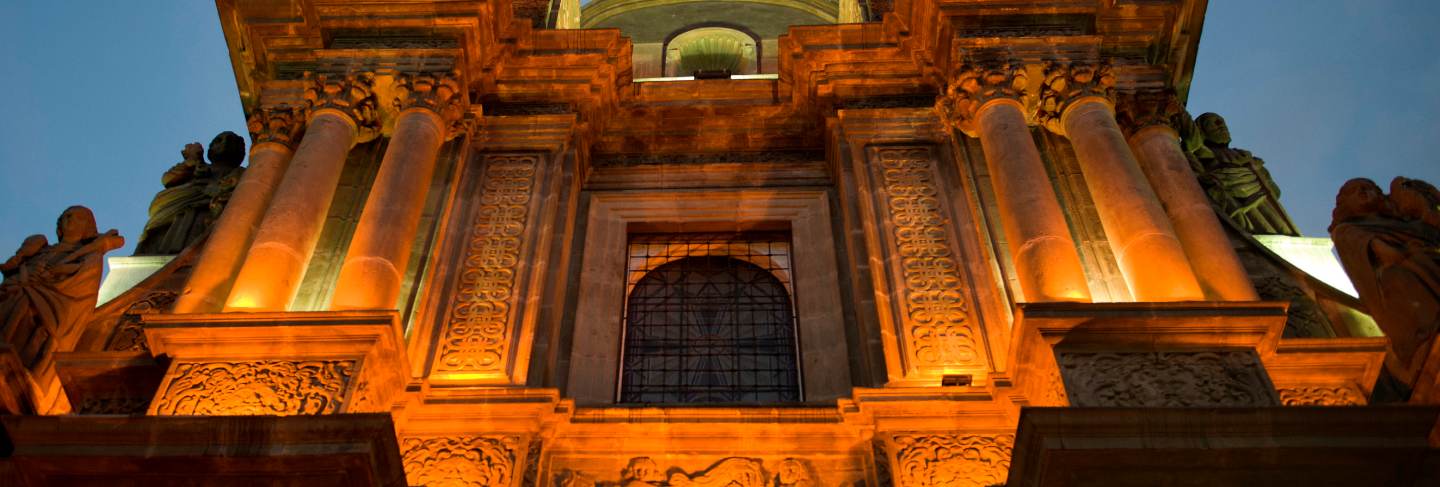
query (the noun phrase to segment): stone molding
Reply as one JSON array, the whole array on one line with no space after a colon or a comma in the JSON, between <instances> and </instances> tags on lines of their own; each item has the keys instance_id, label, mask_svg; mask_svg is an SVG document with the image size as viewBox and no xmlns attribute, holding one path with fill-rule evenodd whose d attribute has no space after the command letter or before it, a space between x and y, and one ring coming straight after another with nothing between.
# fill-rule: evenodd
<instances>
[{"instance_id":1,"label":"stone molding","mask_svg":"<svg viewBox=\"0 0 1440 487\"><path fill-rule=\"evenodd\" d=\"M989 63L967 63L957 70L950 84L936 102L936 111L944 124L955 127L971 137L978 137L978 124L977 117L980 109L988 103L997 100L1014 100L1023 106L1023 98L1030 83L1024 64L1014 61Z\"/></svg>"},{"instance_id":2,"label":"stone molding","mask_svg":"<svg viewBox=\"0 0 1440 487\"><path fill-rule=\"evenodd\" d=\"M982 487L1004 485L1008 476L1015 439L1014 434L1002 434L990 435L915 432L894 434L893 441L895 453L891 470L896 485L921 487L940 486Z\"/></svg>"},{"instance_id":3,"label":"stone molding","mask_svg":"<svg viewBox=\"0 0 1440 487\"><path fill-rule=\"evenodd\" d=\"M355 125L357 142L366 142L380 135L381 116L374 90L375 76L371 71L341 75L317 74L307 76L311 83L305 90L304 97L309 103L308 117L312 118L323 111L333 110L344 114Z\"/></svg>"},{"instance_id":4,"label":"stone molding","mask_svg":"<svg viewBox=\"0 0 1440 487\"><path fill-rule=\"evenodd\" d=\"M1085 352L1057 351L1056 358L1071 406L1079 407L1262 407L1278 405L1274 390L1255 351L1228 351L1170 352Z\"/></svg>"},{"instance_id":5,"label":"stone molding","mask_svg":"<svg viewBox=\"0 0 1440 487\"><path fill-rule=\"evenodd\" d=\"M411 109L423 109L435 113L439 118L447 140L465 132L462 124L466 110L467 96L464 92L459 71L444 72L400 73L395 76L394 89L398 94L393 101L394 107L400 112Z\"/></svg>"},{"instance_id":6,"label":"stone molding","mask_svg":"<svg viewBox=\"0 0 1440 487\"><path fill-rule=\"evenodd\" d=\"M336 414L346 411L347 394L356 372L357 362L353 360L303 361L259 360L224 362L179 362L172 366L171 377L162 385L149 412L156 415L295 415Z\"/></svg>"},{"instance_id":7,"label":"stone molding","mask_svg":"<svg viewBox=\"0 0 1440 487\"><path fill-rule=\"evenodd\" d=\"M517 436L439 436L435 437L407 437L400 442L407 483L416 486L508 487L514 485L518 478L516 445L520 442Z\"/></svg>"},{"instance_id":8,"label":"stone molding","mask_svg":"<svg viewBox=\"0 0 1440 487\"><path fill-rule=\"evenodd\" d=\"M1053 61L1045 65L1044 78L1040 92L1040 104L1037 119L1040 124L1055 133L1064 135L1063 115L1075 102L1088 98L1101 98L1114 105L1116 94L1116 77L1110 62L1076 61Z\"/></svg>"},{"instance_id":9,"label":"stone molding","mask_svg":"<svg viewBox=\"0 0 1440 487\"><path fill-rule=\"evenodd\" d=\"M1157 126L1177 130L1176 120L1185 111L1175 92L1169 88L1162 90L1142 90L1122 92L1118 96L1116 102L1116 119L1126 136L1133 136L1145 128Z\"/></svg>"},{"instance_id":10,"label":"stone molding","mask_svg":"<svg viewBox=\"0 0 1440 487\"><path fill-rule=\"evenodd\" d=\"M253 110L247 119L247 128L255 146L267 143L278 143L293 151L297 146L306 121L309 115L309 109L303 106L281 105L262 106Z\"/></svg>"}]
</instances>

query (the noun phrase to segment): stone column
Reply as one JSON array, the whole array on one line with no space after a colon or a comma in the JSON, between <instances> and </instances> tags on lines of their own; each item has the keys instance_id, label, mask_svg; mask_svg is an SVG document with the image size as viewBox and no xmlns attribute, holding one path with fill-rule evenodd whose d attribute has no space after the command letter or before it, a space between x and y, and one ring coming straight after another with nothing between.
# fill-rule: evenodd
<instances>
[{"instance_id":1,"label":"stone column","mask_svg":"<svg viewBox=\"0 0 1440 487\"><path fill-rule=\"evenodd\" d=\"M1057 198L1026 122L1021 97L1028 81L1021 64L984 67L969 64L964 67L949 88L940 108L943 118L969 135L980 139L998 203L1009 248L1026 302L1090 301L1091 297L1077 250Z\"/></svg>"},{"instance_id":2,"label":"stone column","mask_svg":"<svg viewBox=\"0 0 1440 487\"><path fill-rule=\"evenodd\" d=\"M1184 112L1173 92L1151 91L1127 94L1120 100L1118 118L1130 135L1129 142L1148 180L1163 204L1192 268L1205 270L1196 274L1199 283L1209 299L1229 301L1256 301L1259 296L1233 248L1206 194L1200 186L1182 146L1179 135L1171 123Z\"/></svg>"},{"instance_id":3,"label":"stone column","mask_svg":"<svg viewBox=\"0 0 1440 487\"><path fill-rule=\"evenodd\" d=\"M397 87L406 91L399 101L400 112L376 179L368 196L339 274L331 309L389 309L395 307L434 170L437 155L451 124L460 119L464 94L454 74L403 75L396 78Z\"/></svg>"},{"instance_id":4,"label":"stone column","mask_svg":"<svg viewBox=\"0 0 1440 487\"><path fill-rule=\"evenodd\" d=\"M305 133L262 221L226 303L225 311L281 311L286 309L298 288L320 234L349 150L363 136L371 135L377 121L372 75L365 73L337 79L320 76L306 94L313 107Z\"/></svg>"},{"instance_id":5,"label":"stone column","mask_svg":"<svg viewBox=\"0 0 1440 487\"><path fill-rule=\"evenodd\" d=\"M174 305L174 313L207 313L220 311L278 184L290 163L296 138L305 118L306 113L303 107L265 106L256 109L249 118L248 125L254 143L249 154L249 164L206 242L184 289Z\"/></svg>"},{"instance_id":6,"label":"stone column","mask_svg":"<svg viewBox=\"0 0 1440 487\"><path fill-rule=\"evenodd\" d=\"M1138 301L1184 301L1203 300L1204 296L1184 251L1154 191L1150 186L1117 123L1113 112L1114 76L1106 64L1052 63L1046 70L1046 79L1042 91L1042 121L1051 129L1067 137L1071 142L1107 236L1132 295Z\"/></svg>"}]
</instances>

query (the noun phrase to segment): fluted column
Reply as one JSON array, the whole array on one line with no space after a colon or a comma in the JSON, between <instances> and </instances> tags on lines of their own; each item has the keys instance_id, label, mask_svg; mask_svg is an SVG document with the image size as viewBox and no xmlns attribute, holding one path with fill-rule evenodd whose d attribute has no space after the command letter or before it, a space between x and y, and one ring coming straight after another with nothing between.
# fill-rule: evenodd
<instances>
[{"instance_id":1,"label":"fluted column","mask_svg":"<svg viewBox=\"0 0 1440 487\"><path fill-rule=\"evenodd\" d=\"M404 92L398 102L400 113L376 179L368 196L340 272L331 306L332 309L387 309L395 307L435 166L437 154L451 125L460 119L464 95L454 74L398 75L397 84Z\"/></svg>"},{"instance_id":2,"label":"fluted column","mask_svg":"<svg viewBox=\"0 0 1440 487\"><path fill-rule=\"evenodd\" d=\"M297 290L323 228L325 217L334 194L349 150L362 137L373 133L376 117L372 75L366 73L339 78L320 76L306 94L313 107L305 133L265 215L226 303L225 311L272 311L285 310Z\"/></svg>"},{"instance_id":3,"label":"fluted column","mask_svg":"<svg viewBox=\"0 0 1440 487\"><path fill-rule=\"evenodd\" d=\"M1145 175L1161 201L1192 268L1198 270L1196 277L1206 295L1212 299L1230 301L1256 301L1259 296L1225 233L1182 148L1180 138L1172 123L1184 113L1173 92L1149 91L1127 94L1120 99L1118 116L1122 126L1130 134L1129 142Z\"/></svg>"},{"instance_id":4,"label":"fluted column","mask_svg":"<svg viewBox=\"0 0 1440 487\"><path fill-rule=\"evenodd\" d=\"M1204 296L1184 251L1154 191L1150 186L1117 123L1113 112L1114 78L1107 64L1053 63L1046 68L1046 79L1042 91L1042 119L1050 129L1062 134L1070 140L1109 241L1133 297L1138 301L1178 301L1203 300Z\"/></svg>"},{"instance_id":5,"label":"fluted column","mask_svg":"<svg viewBox=\"0 0 1440 487\"><path fill-rule=\"evenodd\" d=\"M295 140L306 116L304 107L264 106L255 110L248 119L248 127L254 142L249 155L249 164L205 243L183 291L175 303L174 313L204 313L221 311L237 274L278 185L291 160Z\"/></svg>"},{"instance_id":6,"label":"fluted column","mask_svg":"<svg viewBox=\"0 0 1440 487\"><path fill-rule=\"evenodd\" d=\"M1091 296L1075 244L1027 123L1021 98L1028 80L1019 64L984 66L971 64L962 68L941 102L942 117L969 135L980 139L989 173L995 192L1008 245L1026 302L1091 301Z\"/></svg>"}]
</instances>

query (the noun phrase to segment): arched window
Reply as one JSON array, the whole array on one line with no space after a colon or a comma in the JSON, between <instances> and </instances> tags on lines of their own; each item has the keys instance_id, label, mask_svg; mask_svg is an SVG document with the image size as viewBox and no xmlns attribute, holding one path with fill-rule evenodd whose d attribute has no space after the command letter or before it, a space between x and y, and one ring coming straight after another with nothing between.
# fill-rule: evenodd
<instances>
[{"instance_id":1,"label":"arched window","mask_svg":"<svg viewBox=\"0 0 1440 487\"><path fill-rule=\"evenodd\" d=\"M631 288L626 303L620 395L621 403L748 403L795 402L801 399L794 310L789 290L776 273L749 261L774 262L751 255L741 256L713 255L687 256L665 262L645 273ZM753 244L746 243L713 247L753 248ZM788 269L788 241L781 259Z\"/></svg>"}]
</instances>

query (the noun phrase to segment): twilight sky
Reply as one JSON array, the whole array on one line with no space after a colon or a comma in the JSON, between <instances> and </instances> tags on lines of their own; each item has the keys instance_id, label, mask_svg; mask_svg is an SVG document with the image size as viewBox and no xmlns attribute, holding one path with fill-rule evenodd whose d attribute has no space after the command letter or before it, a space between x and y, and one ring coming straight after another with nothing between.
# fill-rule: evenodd
<instances>
[{"instance_id":1,"label":"twilight sky","mask_svg":"<svg viewBox=\"0 0 1440 487\"><path fill-rule=\"evenodd\" d=\"M180 150L187 141L206 143L216 134L227 129L248 136L213 2L193 0L148 0L144 2L73 1L55 2L0 0L0 67L0 93L6 93L6 116L0 118L0 252L7 258L27 234L44 233L54 242L54 220L65 207L78 203L94 209L101 229L118 228L128 245L110 255L129 255L140 232L161 174L181 159ZM1234 138L1232 146L1247 149L1262 157L1283 190L1282 202L1307 235L1325 236L1335 192L1348 177L1370 177L1385 186L1397 174L1440 183L1440 154L1431 153L1440 135L1440 3L1434 0L1212 0L1207 19L1188 108L1195 114L1212 111L1225 115Z\"/></svg>"}]
</instances>

